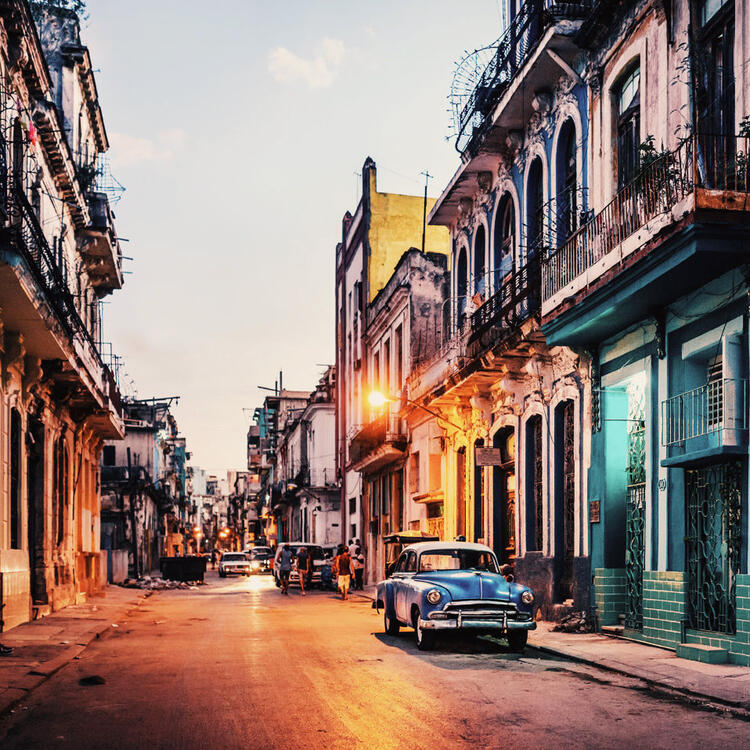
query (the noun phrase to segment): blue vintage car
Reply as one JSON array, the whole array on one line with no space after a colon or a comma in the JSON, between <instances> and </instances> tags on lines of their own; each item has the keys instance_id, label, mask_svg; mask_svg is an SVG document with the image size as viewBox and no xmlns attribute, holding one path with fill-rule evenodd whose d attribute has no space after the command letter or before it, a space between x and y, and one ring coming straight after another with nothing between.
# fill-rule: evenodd
<instances>
[{"instance_id":1,"label":"blue vintage car","mask_svg":"<svg viewBox=\"0 0 750 750\"><path fill-rule=\"evenodd\" d=\"M506 637L512 650L520 653L525 647L529 630L535 629L533 592L530 588L507 580L501 575L496 557L490 548L484 545L461 542L433 542L412 544L403 550L389 578L377 584L375 608L383 610L385 633L396 635L402 625L415 628L417 648L424 651L433 648L437 631L471 630L476 633L495 633Z\"/></svg>"}]
</instances>

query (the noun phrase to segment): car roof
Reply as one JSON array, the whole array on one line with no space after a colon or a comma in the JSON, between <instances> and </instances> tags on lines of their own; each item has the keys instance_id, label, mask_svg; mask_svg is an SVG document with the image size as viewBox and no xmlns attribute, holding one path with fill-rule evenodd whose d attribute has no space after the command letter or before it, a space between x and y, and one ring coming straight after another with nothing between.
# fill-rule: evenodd
<instances>
[{"instance_id":1,"label":"car roof","mask_svg":"<svg viewBox=\"0 0 750 750\"><path fill-rule=\"evenodd\" d=\"M493 552L487 545L482 544L463 542L439 541L432 541L430 542L422 542L409 545L403 551L409 550L414 551L419 554L432 550L441 549L459 549L476 551L481 552Z\"/></svg>"}]
</instances>

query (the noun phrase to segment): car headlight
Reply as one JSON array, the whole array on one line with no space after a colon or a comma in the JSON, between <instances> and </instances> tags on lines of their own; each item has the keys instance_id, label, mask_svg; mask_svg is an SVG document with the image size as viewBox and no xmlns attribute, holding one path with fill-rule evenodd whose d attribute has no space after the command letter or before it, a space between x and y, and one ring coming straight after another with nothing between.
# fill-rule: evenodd
<instances>
[{"instance_id":1,"label":"car headlight","mask_svg":"<svg viewBox=\"0 0 750 750\"><path fill-rule=\"evenodd\" d=\"M533 593L529 590L525 590L521 595L522 602L528 605L532 604L534 601L534 597Z\"/></svg>"},{"instance_id":2,"label":"car headlight","mask_svg":"<svg viewBox=\"0 0 750 750\"><path fill-rule=\"evenodd\" d=\"M436 589L432 589L427 593L426 598L429 603L434 605L440 602L441 598L441 593Z\"/></svg>"},{"instance_id":3,"label":"car headlight","mask_svg":"<svg viewBox=\"0 0 750 750\"><path fill-rule=\"evenodd\" d=\"M253 569L257 569L260 567L260 563L258 561L254 561L250 564Z\"/></svg>"}]
</instances>

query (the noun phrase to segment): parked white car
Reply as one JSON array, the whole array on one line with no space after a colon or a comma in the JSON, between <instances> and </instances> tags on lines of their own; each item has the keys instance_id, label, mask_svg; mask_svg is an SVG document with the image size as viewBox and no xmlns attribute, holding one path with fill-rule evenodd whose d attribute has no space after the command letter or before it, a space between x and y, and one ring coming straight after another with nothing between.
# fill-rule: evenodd
<instances>
[{"instance_id":1,"label":"parked white car","mask_svg":"<svg viewBox=\"0 0 750 750\"><path fill-rule=\"evenodd\" d=\"M219 564L219 576L224 577L235 574L249 576L251 571L251 566L250 561L245 553L241 552L226 552L223 555Z\"/></svg>"}]
</instances>

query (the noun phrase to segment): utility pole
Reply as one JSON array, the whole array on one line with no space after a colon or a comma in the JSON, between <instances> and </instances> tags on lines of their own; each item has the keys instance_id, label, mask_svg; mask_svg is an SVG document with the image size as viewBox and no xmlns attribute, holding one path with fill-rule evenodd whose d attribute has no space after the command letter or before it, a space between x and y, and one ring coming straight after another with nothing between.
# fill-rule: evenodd
<instances>
[{"instance_id":1,"label":"utility pole","mask_svg":"<svg viewBox=\"0 0 750 750\"><path fill-rule=\"evenodd\" d=\"M419 174L425 176L424 202L423 203L423 217L422 240L421 250L424 255L425 252L426 226L427 197L428 191L428 185L429 179L433 177L427 169Z\"/></svg>"}]
</instances>

